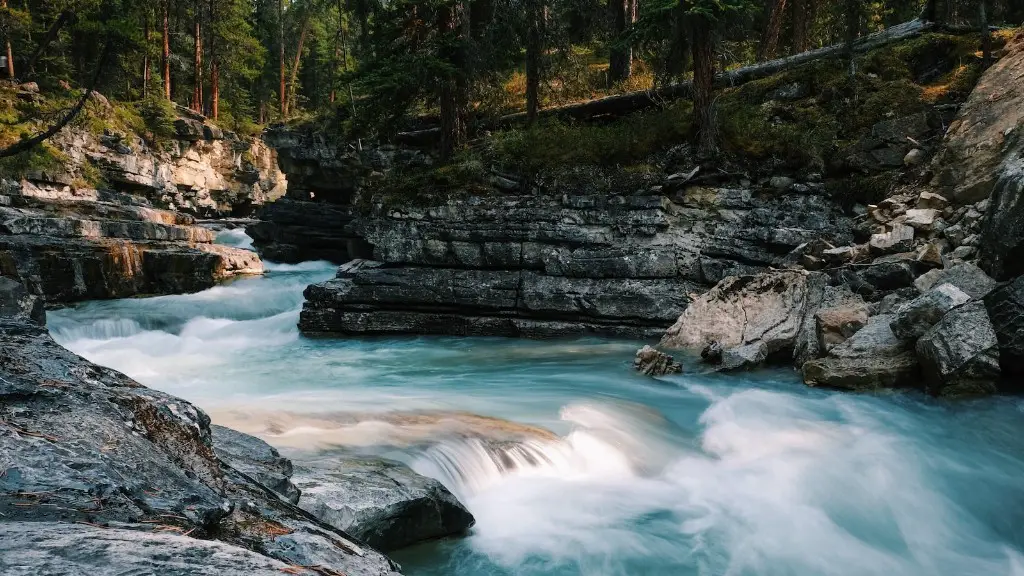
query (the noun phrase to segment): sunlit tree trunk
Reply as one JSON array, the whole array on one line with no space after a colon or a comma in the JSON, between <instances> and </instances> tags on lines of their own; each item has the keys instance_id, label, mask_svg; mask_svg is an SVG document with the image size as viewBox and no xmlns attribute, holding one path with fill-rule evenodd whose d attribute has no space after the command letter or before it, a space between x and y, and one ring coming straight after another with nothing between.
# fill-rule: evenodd
<instances>
[{"instance_id":1,"label":"sunlit tree trunk","mask_svg":"<svg viewBox=\"0 0 1024 576\"><path fill-rule=\"evenodd\" d=\"M12 47L9 36L5 36L4 40L5 42L5 53L7 61L7 75L9 79L15 79L15 71ZM0 0L0 7L7 9L8 5L8 0Z\"/></svg>"},{"instance_id":2,"label":"sunlit tree trunk","mask_svg":"<svg viewBox=\"0 0 1024 576\"><path fill-rule=\"evenodd\" d=\"M201 20L202 16L201 9L201 4L197 0L195 3L194 26L194 31L193 35L194 43L194 59L193 94L192 109L198 113L203 113L202 65L202 51Z\"/></svg>"},{"instance_id":3,"label":"sunlit tree trunk","mask_svg":"<svg viewBox=\"0 0 1024 576\"><path fill-rule=\"evenodd\" d=\"M167 100L171 99L170 53L169 25L168 8L169 0L165 0L163 4L162 43L162 64L163 88L164 96Z\"/></svg>"}]
</instances>

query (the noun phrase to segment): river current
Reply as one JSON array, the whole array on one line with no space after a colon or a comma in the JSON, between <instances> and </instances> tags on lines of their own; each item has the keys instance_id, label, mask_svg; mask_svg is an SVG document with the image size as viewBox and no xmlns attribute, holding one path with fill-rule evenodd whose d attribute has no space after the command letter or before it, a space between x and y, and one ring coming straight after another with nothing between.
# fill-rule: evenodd
<instances>
[{"instance_id":1,"label":"river current","mask_svg":"<svg viewBox=\"0 0 1024 576\"><path fill-rule=\"evenodd\" d=\"M48 314L50 330L59 343L95 362L118 369L149 386L188 399L209 412L214 421L262 437L289 456L322 458L341 453L372 453L398 459L448 485L478 520L468 537L426 544L394 554L408 576L820 576L907 576L1024 575L1024 400L1008 397L947 403L908 393L857 395L806 388L791 369L722 376L685 374L653 380L631 371L632 354L641 343L596 339L533 341L475 338L308 339L295 328L305 285L331 277L334 267L321 261L296 265L269 265L266 277L239 280L195 294L86 303ZM219 240L241 246L249 241L240 231L228 231Z\"/></svg>"}]
</instances>

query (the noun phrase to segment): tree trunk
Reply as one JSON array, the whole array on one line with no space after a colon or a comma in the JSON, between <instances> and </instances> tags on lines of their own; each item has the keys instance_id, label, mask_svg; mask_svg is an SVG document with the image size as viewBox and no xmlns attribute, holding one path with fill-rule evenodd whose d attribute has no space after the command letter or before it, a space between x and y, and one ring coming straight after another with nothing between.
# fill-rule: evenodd
<instances>
[{"instance_id":1,"label":"tree trunk","mask_svg":"<svg viewBox=\"0 0 1024 576\"><path fill-rule=\"evenodd\" d=\"M56 38L63 27L75 14L70 10L64 10L58 16L48 29L40 43L32 55L28 63L27 68L29 76L35 75L35 66L39 58Z\"/></svg>"},{"instance_id":2,"label":"tree trunk","mask_svg":"<svg viewBox=\"0 0 1024 576\"><path fill-rule=\"evenodd\" d=\"M211 88L210 115L216 121L219 115L219 60L216 48L216 14L215 10L216 0L210 0L209 9L209 34L210 44L208 50L210 61Z\"/></svg>"},{"instance_id":3,"label":"tree trunk","mask_svg":"<svg viewBox=\"0 0 1024 576\"><path fill-rule=\"evenodd\" d=\"M203 111L202 68L201 9L201 5L197 0L194 5L195 6L194 23L194 67L192 109L196 112L201 114Z\"/></svg>"},{"instance_id":4,"label":"tree trunk","mask_svg":"<svg viewBox=\"0 0 1024 576\"><path fill-rule=\"evenodd\" d=\"M979 26L981 38L980 40L982 52L982 65L986 68L990 66L992 62L992 44L987 13L987 4L986 0L979 0Z\"/></svg>"},{"instance_id":5,"label":"tree trunk","mask_svg":"<svg viewBox=\"0 0 1024 576\"><path fill-rule=\"evenodd\" d=\"M143 57L143 84L142 93L144 99L148 94L148 87L151 75L150 68L149 50L151 38L150 17L150 13L144 13L144 33L145 47Z\"/></svg>"},{"instance_id":6,"label":"tree trunk","mask_svg":"<svg viewBox=\"0 0 1024 576\"><path fill-rule=\"evenodd\" d=\"M543 52L542 37L543 13L542 0L526 0L526 6L528 25L528 33L526 49L526 112L528 125L532 125L536 119L539 108L539 93L541 58Z\"/></svg>"},{"instance_id":7,"label":"tree trunk","mask_svg":"<svg viewBox=\"0 0 1024 576\"><path fill-rule=\"evenodd\" d=\"M702 157L712 156L716 151L716 133L713 95L715 75L714 70L714 42L710 23L704 17L695 16L691 28L691 44L693 68L694 122L697 137L698 155Z\"/></svg>"},{"instance_id":8,"label":"tree trunk","mask_svg":"<svg viewBox=\"0 0 1024 576\"><path fill-rule=\"evenodd\" d=\"M301 29L294 60L291 71L289 83L288 98L289 107L284 108L287 112L290 106L294 104L296 89L297 77L305 41L307 36L311 11L307 8L302 22Z\"/></svg>"},{"instance_id":9,"label":"tree trunk","mask_svg":"<svg viewBox=\"0 0 1024 576\"><path fill-rule=\"evenodd\" d=\"M854 45L859 35L860 29L860 0L845 0L845 20L844 33L845 37L844 48L845 53L848 63L848 73L851 83L855 81L856 73L856 65Z\"/></svg>"},{"instance_id":10,"label":"tree trunk","mask_svg":"<svg viewBox=\"0 0 1024 576\"><path fill-rule=\"evenodd\" d=\"M625 44L625 35L630 18L631 10L631 0L608 0L609 36L610 45L608 77L608 82L610 86L628 79L631 73L632 51L630 47Z\"/></svg>"},{"instance_id":11,"label":"tree trunk","mask_svg":"<svg viewBox=\"0 0 1024 576\"><path fill-rule=\"evenodd\" d=\"M163 88L164 96L167 100L171 100L170 54L169 26L168 7L169 0L165 0L163 4L162 41L162 62Z\"/></svg>"},{"instance_id":12,"label":"tree trunk","mask_svg":"<svg viewBox=\"0 0 1024 576\"><path fill-rule=\"evenodd\" d=\"M5 37L5 53L7 61L7 74L8 78L13 80L15 77L15 71L13 59L13 53L8 30L8 33ZM8 6L8 0L0 0L0 8L6 9Z\"/></svg>"},{"instance_id":13,"label":"tree trunk","mask_svg":"<svg viewBox=\"0 0 1024 576\"><path fill-rule=\"evenodd\" d=\"M467 101L467 57L465 44L466 40L464 21L467 17L466 8L462 0L454 0L441 6L438 10L438 30L443 37L447 37L447 42L442 41L440 59L449 63L453 71L451 76L442 81L440 92L441 154L443 159L449 159L458 148L462 146L466 139L465 108Z\"/></svg>"},{"instance_id":14,"label":"tree trunk","mask_svg":"<svg viewBox=\"0 0 1024 576\"><path fill-rule=\"evenodd\" d=\"M286 76L284 33L284 0L278 0L278 20L279 66L279 90L280 110L281 120L285 119L287 115Z\"/></svg>"},{"instance_id":15,"label":"tree trunk","mask_svg":"<svg viewBox=\"0 0 1024 576\"><path fill-rule=\"evenodd\" d=\"M769 10L766 25L758 48L757 61L764 61L772 59L776 56L786 5L786 0L769 0Z\"/></svg>"}]
</instances>

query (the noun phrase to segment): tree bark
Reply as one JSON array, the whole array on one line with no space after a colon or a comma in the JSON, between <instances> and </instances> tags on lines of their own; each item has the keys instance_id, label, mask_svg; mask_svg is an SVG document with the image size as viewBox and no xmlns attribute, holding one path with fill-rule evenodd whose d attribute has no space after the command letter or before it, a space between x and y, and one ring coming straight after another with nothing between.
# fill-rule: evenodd
<instances>
[{"instance_id":1,"label":"tree bark","mask_svg":"<svg viewBox=\"0 0 1024 576\"><path fill-rule=\"evenodd\" d=\"M162 64L163 87L164 96L167 100L171 100L170 52L169 25L168 8L169 0L165 0L163 4L162 41Z\"/></svg>"},{"instance_id":2,"label":"tree bark","mask_svg":"<svg viewBox=\"0 0 1024 576\"><path fill-rule=\"evenodd\" d=\"M982 52L982 65L986 68L990 66L992 62L992 43L988 20L987 9L987 4L986 0L979 0L979 22L980 40Z\"/></svg>"},{"instance_id":3,"label":"tree bark","mask_svg":"<svg viewBox=\"0 0 1024 576\"><path fill-rule=\"evenodd\" d=\"M280 110L281 120L285 119L287 115L286 75L284 35L284 0L278 0L278 33L279 55L279 90Z\"/></svg>"},{"instance_id":4,"label":"tree bark","mask_svg":"<svg viewBox=\"0 0 1024 576\"><path fill-rule=\"evenodd\" d=\"M194 5L195 9L194 20L194 67L192 109L196 112L202 114L203 110L202 67L201 8L201 3L197 0Z\"/></svg>"},{"instance_id":5,"label":"tree bark","mask_svg":"<svg viewBox=\"0 0 1024 576\"><path fill-rule=\"evenodd\" d=\"M845 23L844 30L845 40L844 44L845 48L845 53L848 63L848 73L850 81L854 83L856 75L855 44L860 32L860 0L845 0Z\"/></svg>"},{"instance_id":6,"label":"tree bark","mask_svg":"<svg viewBox=\"0 0 1024 576\"><path fill-rule=\"evenodd\" d=\"M539 95L541 56L543 52L542 37L543 13L542 0L526 0L526 6L528 25L528 32L526 50L526 115L528 125L532 125L536 119L539 108Z\"/></svg>"},{"instance_id":7,"label":"tree bark","mask_svg":"<svg viewBox=\"0 0 1024 576\"><path fill-rule=\"evenodd\" d=\"M30 77L35 74L35 66L39 58L57 37L60 31L67 22L75 15L71 10L64 10L58 16L48 29L30 59L26 68Z\"/></svg>"},{"instance_id":8,"label":"tree bark","mask_svg":"<svg viewBox=\"0 0 1024 576\"><path fill-rule=\"evenodd\" d=\"M786 0L769 0L769 10L766 25L758 48L757 61L763 61L770 60L776 56L786 5Z\"/></svg>"},{"instance_id":9,"label":"tree bark","mask_svg":"<svg viewBox=\"0 0 1024 576\"><path fill-rule=\"evenodd\" d=\"M302 22L301 29L294 60L291 71L290 76L288 94L288 106L285 107L285 113L288 113L296 94L296 89L297 77L305 41L307 36L311 11L308 7Z\"/></svg>"},{"instance_id":10,"label":"tree bark","mask_svg":"<svg viewBox=\"0 0 1024 576\"><path fill-rule=\"evenodd\" d=\"M608 0L609 38L610 42L608 80L610 86L628 79L631 75L632 51L629 46L624 45L626 31L630 21L631 9L631 0Z\"/></svg>"},{"instance_id":11,"label":"tree bark","mask_svg":"<svg viewBox=\"0 0 1024 576\"><path fill-rule=\"evenodd\" d=\"M13 59L13 53L8 31L4 38L5 44L5 53L7 61L7 77L12 80L15 78L15 69ZM0 0L0 8L6 9L8 6L8 0Z\"/></svg>"},{"instance_id":12,"label":"tree bark","mask_svg":"<svg viewBox=\"0 0 1024 576\"><path fill-rule=\"evenodd\" d=\"M151 37L150 18L150 14L148 11L143 15L144 23L144 34L145 46L143 56L143 82L142 93L144 99L148 94L148 88L151 76L150 67L149 50Z\"/></svg>"},{"instance_id":13,"label":"tree bark","mask_svg":"<svg viewBox=\"0 0 1024 576\"><path fill-rule=\"evenodd\" d=\"M792 10L792 45L794 53L800 53L809 50L810 46L810 31L817 17L818 4L819 0L790 0L788 4Z\"/></svg>"},{"instance_id":14,"label":"tree bark","mask_svg":"<svg viewBox=\"0 0 1024 576\"><path fill-rule=\"evenodd\" d=\"M217 45L216 0L209 0L209 41L208 54L210 61L211 90L210 99L210 116L217 121L219 114L219 59L216 47Z\"/></svg>"},{"instance_id":15,"label":"tree bark","mask_svg":"<svg viewBox=\"0 0 1024 576\"><path fill-rule=\"evenodd\" d=\"M714 41L710 23L704 17L693 17L691 28L691 40L693 67L694 126L696 130L698 155L704 158L713 155L717 149L714 106Z\"/></svg>"},{"instance_id":16,"label":"tree bark","mask_svg":"<svg viewBox=\"0 0 1024 576\"><path fill-rule=\"evenodd\" d=\"M438 8L438 30L442 37L440 58L451 65L452 75L441 82L440 93L440 122L441 142L440 151L443 158L448 159L465 142L467 130L465 108L467 100L467 80L466 27L464 21L468 16L463 0L451 0Z\"/></svg>"}]
</instances>

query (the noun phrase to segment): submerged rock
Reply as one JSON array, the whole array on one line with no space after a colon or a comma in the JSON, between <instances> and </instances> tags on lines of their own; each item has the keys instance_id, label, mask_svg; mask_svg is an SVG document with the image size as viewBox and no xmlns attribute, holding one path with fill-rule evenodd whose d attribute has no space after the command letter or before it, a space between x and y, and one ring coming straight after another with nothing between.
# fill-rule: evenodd
<instances>
[{"instance_id":1,"label":"submerged rock","mask_svg":"<svg viewBox=\"0 0 1024 576\"><path fill-rule=\"evenodd\" d=\"M637 351L633 364L635 369L644 374L651 376L659 376L674 373L679 373L683 370L680 363L675 362L673 357L657 350L649 345L646 345Z\"/></svg>"},{"instance_id":2,"label":"submerged rock","mask_svg":"<svg viewBox=\"0 0 1024 576\"><path fill-rule=\"evenodd\" d=\"M996 383L1000 376L999 342L983 302L971 301L950 311L917 341L917 354L921 361L927 389L933 393L945 396L956 396L990 394L996 392Z\"/></svg>"},{"instance_id":3,"label":"submerged rock","mask_svg":"<svg viewBox=\"0 0 1024 576\"><path fill-rule=\"evenodd\" d=\"M302 492L299 505L321 520L353 535L372 546L385 551L396 550L422 541L465 533L474 523L474 518L466 508L438 481L419 475L404 465L382 459L344 457L335 462L322 461L314 465L302 465L297 468L293 480Z\"/></svg>"}]
</instances>

